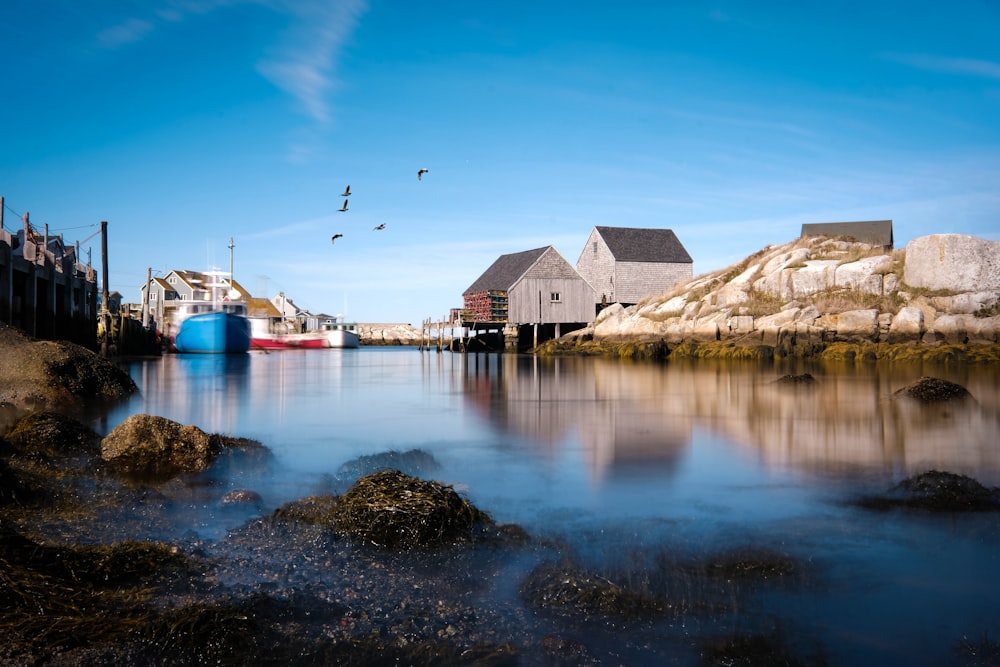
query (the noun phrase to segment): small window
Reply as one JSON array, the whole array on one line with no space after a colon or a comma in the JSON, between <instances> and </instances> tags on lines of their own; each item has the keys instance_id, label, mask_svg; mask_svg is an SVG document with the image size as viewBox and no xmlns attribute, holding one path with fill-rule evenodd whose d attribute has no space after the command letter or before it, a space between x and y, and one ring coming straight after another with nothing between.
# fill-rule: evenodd
<instances>
[{"instance_id":1,"label":"small window","mask_svg":"<svg viewBox=\"0 0 1000 667\"><path fill-rule=\"evenodd\" d=\"M597 241L593 241L592 244L593 254L597 256L598 250L598 245Z\"/></svg>"},{"instance_id":2,"label":"small window","mask_svg":"<svg viewBox=\"0 0 1000 667\"><path fill-rule=\"evenodd\" d=\"M559 292L554 292L550 293L550 301L555 302L560 302L561 300L561 296Z\"/></svg>"}]
</instances>

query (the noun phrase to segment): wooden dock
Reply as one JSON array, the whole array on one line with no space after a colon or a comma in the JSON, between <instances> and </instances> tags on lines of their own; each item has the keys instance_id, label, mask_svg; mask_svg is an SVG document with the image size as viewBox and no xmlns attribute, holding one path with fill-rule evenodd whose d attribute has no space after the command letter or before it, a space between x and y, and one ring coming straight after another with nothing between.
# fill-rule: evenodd
<instances>
[{"instance_id":1,"label":"wooden dock","mask_svg":"<svg viewBox=\"0 0 1000 667\"><path fill-rule=\"evenodd\" d=\"M501 341L498 351L503 351L510 334L505 332L509 327L507 322L492 321L488 322L467 322L460 319L452 320L445 318L436 321L430 317L422 322L419 350L429 350L433 347L438 352L458 346L455 351L468 352L470 347L469 343L474 334L498 334ZM516 342L516 333L513 338Z\"/></svg>"}]
</instances>

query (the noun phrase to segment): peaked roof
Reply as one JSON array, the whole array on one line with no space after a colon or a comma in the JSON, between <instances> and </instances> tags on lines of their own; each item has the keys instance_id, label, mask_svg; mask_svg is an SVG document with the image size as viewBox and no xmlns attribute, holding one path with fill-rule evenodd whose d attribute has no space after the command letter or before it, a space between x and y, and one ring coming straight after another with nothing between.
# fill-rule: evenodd
<instances>
[{"instance_id":1,"label":"peaked roof","mask_svg":"<svg viewBox=\"0 0 1000 667\"><path fill-rule=\"evenodd\" d=\"M493 290L507 290L547 251L553 246L547 246L542 248L510 254L501 255L462 295Z\"/></svg>"},{"instance_id":2,"label":"peaked roof","mask_svg":"<svg viewBox=\"0 0 1000 667\"><path fill-rule=\"evenodd\" d=\"M246 300L248 315L252 317L281 317L282 313L278 309L272 302L265 298L261 297L248 297Z\"/></svg>"},{"instance_id":3,"label":"peaked roof","mask_svg":"<svg viewBox=\"0 0 1000 667\"><path fill-rule=\"evenodd\" d=\"M801 237L823 235L852 237L863 243L867 243L872 245L893 246L892 220L843 222L802 224Z\"/></svg>"},{"instance_id":4,"label":"peaked roof","mask_svg":"<svg viewBox=\"0 0 1000 667\"><path fill-rule=\"evenodd\" d=\"M693 263L692 259L672 230L600 226L595 226L596 230L604 240L615 259L619 261L667 263Z\"/></svg>"},{"instance_id":5,"label":"peaked roof","mask_svg":"<svg viewBox=\"0 0 1000 667\"><path fill-rule=\"evenodd\" d=\"M238 290L244 298L250 295L249 291L242 286L238 280L232 279L227 274L223 275L187 270L174 269L171 272L182 280L193 289L206 290L210 290L212 284L220 285L225 284L231 285L233 289Z\"/></svg>"}]
</instances>

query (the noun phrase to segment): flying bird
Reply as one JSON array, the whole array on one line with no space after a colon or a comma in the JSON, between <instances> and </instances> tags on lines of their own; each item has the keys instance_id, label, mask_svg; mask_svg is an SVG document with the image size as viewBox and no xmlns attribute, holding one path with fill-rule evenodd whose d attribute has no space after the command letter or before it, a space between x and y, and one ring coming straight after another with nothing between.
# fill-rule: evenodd
<instances>
[{"instance_id":1,"label":"flying bird","mask_svg":"<svg viewBox=\"0 0 1000 667\"><path fill-rule=\"evenodd\" d=\"M381 230L385 229L385 223L382 223L372 229L374 230Z\"/></svg>"},{"instance_id":2,"label":"flying bird","mask_svg":"<svg viewBox=\"0 0 1000 667\"><path fill-rule=\"evenodd\" d=\"M347 185L347 186L344 192L341 196L344 197L349 197L351 193L350 190L350 185Z\"/></svg>"},{"instance_id":3,"label":"flying bird","mask_svg":"<svg viewBox=\"0 0 1000 667\"><path fill-rule=\"evenodd\" d=\"M348 201L349 200L345 199L343 205L340 209L337 210L340 212L346 212L348 209Z\"/></svg>"},{"instance_id":4,"label":"flying bird","mask_svg":"<svg viewBox=\"0 0 1000 667\"><path fill-rule=\"evenodd\" d=\"M334 235L331 237L331 241L334 245L336 241L336 240L343 237L343 234L338 233Z\"/></svg>"},{"instance_id":5,"label":"flying bird","mask_svg":"<svg viewBox=\"0 0 1000 667\"><path fill-rule=\"evenodd\" d=\"M429 172L429 170L425 168L420 168L417 173L418 177L418 180L422 180L422 175Z\"/></svg>"}]
</instances>

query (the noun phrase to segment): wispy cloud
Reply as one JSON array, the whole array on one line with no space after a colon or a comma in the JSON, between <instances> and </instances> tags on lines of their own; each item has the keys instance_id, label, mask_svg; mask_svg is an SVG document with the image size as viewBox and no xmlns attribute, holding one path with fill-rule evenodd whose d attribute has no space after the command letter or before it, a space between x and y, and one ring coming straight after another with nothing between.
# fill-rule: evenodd
<instances>
[{"instance_id":1,"label":"wispy cloud","mask_svg":"<svg viewBox=\"0 0 1000 667\"><path fill-rule=\"evenodd\" d=\"M103 30L97 36L98 41L103 47L114 48L139 41L152 30L153 24L148 21L136 18L131 18Z\"/></svg>"},{"instance_id":2,"label":"wispy cloud","mask_svg":"<svg viewBox=\"0 0 1000 667\"><path fill-rule=\"evenodd\" d=\"M331 119L330 98L337 85L338 61L345 44L349 41L362 15L367 10L367 0L344 0L336 3L326 0L168 0L163 6L153 10L151 19L129 18L100 32L97 36L99 43L110 49L141 41L158 26L178 23L188 18L239 5L259 5L291 17L290 26L261 61L257 65L258 72L297 101L306 115L317 121L325 123Z\"/></svg>"},{"instance_id":3,"label":"wispy cloud","mask_svg":"<svg viewBox=\"0 0 1000 667\"><path fill-rule=\"evenodd\" d=\"M948 57L924 54L888 53L882 56L888 60L926 71L948 74L994 79L1000 80L1000 63L986 60L954 57Z\"/></svg>"},{"instance_id":4,"label":"wispy cloud","mask_svg":"<svg viewBox=\"0 0 1000 667\"><path fill-rule=\"evenodd\" d=\"M289 3L289 8L296 16L297 20L275 52L274 56L259 63L258 71L278 87L296 98L308 115L317 121L326 122L330 120L330 94L336 86L338 57L355 29L359 19L367 7L366 0L348 0L335 3L320 1L309 3Z\"/></svg>"}]
</instances>

